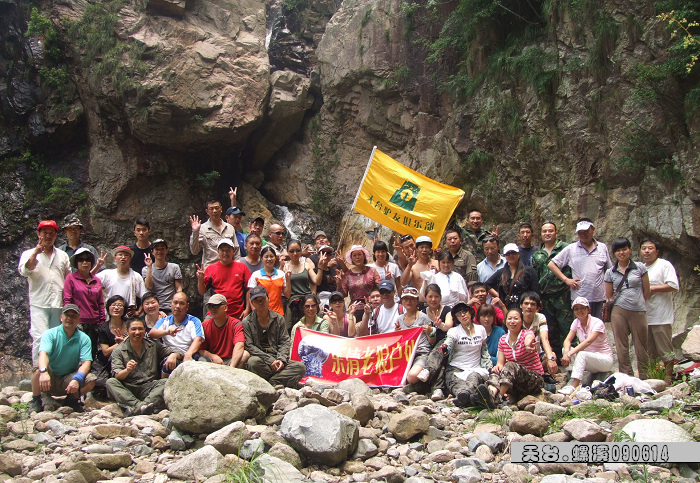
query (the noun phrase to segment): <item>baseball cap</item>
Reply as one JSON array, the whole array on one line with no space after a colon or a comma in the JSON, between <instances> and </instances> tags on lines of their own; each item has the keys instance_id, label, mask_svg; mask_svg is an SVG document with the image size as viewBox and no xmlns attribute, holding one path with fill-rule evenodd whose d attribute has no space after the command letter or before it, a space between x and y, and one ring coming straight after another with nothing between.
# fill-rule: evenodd
<instances>
[{"instance_id":1,"label":"baseball cap","mask_svg":"<svg viewBox=\"0 0 700 483\"><path fill-rule=\"evenodd\" d=\"M590 307L589 302L586 297L578 296L580 297L576 297L572 303L572 308L576 305L581 305L586 307Z\"/></svg>"},{"instance_id":2,"label":"baseball cap","mask_svg":"<svg viewBox=\"0 0 700 483\"><path fill-rule=\"evenodd\" d=\"M333 291L335 292L332 292L329 298L329 300L331 300L335 298L339 298L343 300L344 300L345 297L344 296L341 292L337 291Z\"/></svg>"},{"instance_id":3,"label":"baseball cap","mask_svg":"<svg viewBox=\"0 0 700 483\"><path fill-rule=\"evenodd\" d=\"M233 249L234 247L234 245L231 239L227 238L222 238L217 244L217 249L223 245L227 245L232 247Z\"/></svg>"},{"instance_id":4,"label":"baseball cap","mask_svg":"<svg viewBox=\"0 0 700 483\"><path fill-rule=\"evenodd\" d=\"M384 290L388 291L392 291L395 289L395 285L393 281L389 280L384 280L379 284L378 288L380 291Z\"/></svg>"},{"instance_id":5,"label":"baseball cap","mask_svg":"<svg viewBox=\"0 0 700 483\"><path fill-rule=\"evenodd\" d=\"M331 246L327 245L321 245L323 246L319 247L318 252L328 251L331 252L333 251L333 248Z\"/></svg>"},{"instance_id":6,"label":"baseball cap","mask_svg":"<svg viewBox=\"0 0 700 483\"><path fill-rule=\"evenodd\" d=\"M227 300L226 300L225 296L224 296L220 294L213 294L209 299L207 303L207 305L220 305L227 304Z\"/></svg>"},{"instance_id":7,"label":"baseball cap","mask_svg":"<svg viewBox=\"0 0 700 483\"><path fill-rule=\"evenodd\" d=\"M130 248L124 245L119 245L121 246L118 246L112 250L112 256L114 256L118 253L123 252L129 254L132 258L134 254L134 253Z\"/></svg>"},{"instance_id":8,"label":"baseball cap","mask_svg":"<svg viewBox=\"0 0 700 483\"><path fill-rule=\"evenodd\" d=\"M265 221L265 219L259 216L251 219L250 218L250 223L254 223L258 221L260 221L264 226Z\"/></svg>"},{"instance_id":9,"label":"baseball cap","mask_svg":"<svg viewBox=\"0 0 700 483\"><path fill-rule=\"evenodd\" d=\"M257 286L252 288L249 292L251 301L257 298L267 296L268 294L266 289L262 286Z\"/></svg>"},{"instance_id":10,"label":"baseball cap","mask_svg":"<svg viewBox=\"0 0 700 483\"><path fill-rule=\"evenodd\" d=\"M418 299L419 297L418 290L414 287L404 287L402 291L401 296L402 300L405 297L410 297Z\"/></svg>"},{"instance_id":11,"label":"baseball cap","mask_svg":"<svg viewBox=\"0 0 700 483\"><path fill-rule=\"evenodd\" d=\"M503 249L503 253L504 255L510 252L515 252L519 253L519 247L514 243L507 243Z\"/></svg>"},{"instance_id":12,"label":"baseball cap","mask_svg":"<svg viewBox=\"0 0 700 483\"><path fill-rule=\"evenodd\" d=\"M577 223L575 232L584 231L585 231L594 226L592 222L586 221L581 221Z\"/></svg>"},{"instance_id":13,"label":"baseball cap","mask_svg":"<svg viewBox=\"0 0 700 483\"><path fill-rule=\"evenodd\" d=\"M83 228L83 226L80 220L77 215L73 214L69 214L64 218L63 225L63 229L73 226L77 226L81 228Z\"/></svg>"},{"instance_id":14,"label":"baseball cap","mask_svg":"<svg viewBox=\"0 0 700 483\"><path fill-rule=\"evenodd\" d=\"M79 315L80 315L80 311L78 306L75 304L67 304L63 306L61 313L63 314L69 311L74 311Z\"/></svg>"},{"instance_id":15,"label":"baseball cap","mask_svg":"<svg viewBox=\"0 0 700 483\"><path fill-rule=\"evenodd\" d=\"M417 246L422 243L426 243L430 245L432 248L433 244L432 239L428 236L420 236L415 240L416 246Z\"/></svg>"},{"instance_id":16,"label":"baseball cap","mask_svg":"<svg viewBox=\"0 0 700 483\"><path fill-rule=\"evenodd\" d=\"M41 230L43 228L52 228L58 231L58 226L54 220L43 220L38 224L37 231Z\"/></svg>"},{"instance_id":17,"label":"baseball cap","mask_svg":"<svg viewBox=\"0 0 700 483\"><path fill-rule=\"evenodd\" d=\"M152 247L155 248L156 245L161 244L165 245L166 248L168 248L167 242L163 239L157 239L152 243Z\"/></svg>"},{"instance_id":18,"label":"baseball cap","mask_svg":"<svg viewBox=\"0 0 700 483\"><path fill-rule=\"evenodd\" d=\"M237 207L229 207L226 211L226 216L233 215L240 215L245 216L245 213Z\"/></svg>"},{"instance_id":19,"label":"baseball cap","mask_svg":"<svg viewBox=\"0 0 700 483\"><path fill-rule=\"evenodd\" d=\"M315 241L319 236L323 236L327 238L328 238L325 232L321 230L319 230L315 232L313 238Z\"/></svg>"}]
</instances>

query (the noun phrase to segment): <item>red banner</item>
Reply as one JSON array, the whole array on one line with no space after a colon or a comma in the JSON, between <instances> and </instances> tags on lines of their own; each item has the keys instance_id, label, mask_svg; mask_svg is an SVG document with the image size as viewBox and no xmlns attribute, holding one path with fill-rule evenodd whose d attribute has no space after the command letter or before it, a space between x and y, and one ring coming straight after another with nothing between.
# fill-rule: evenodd
<instances>
[{"instance_id":1,"label":"red banner","mask_svg":"<svg viewBox=\"0 0 700 483\"><path fill-rule=\"evenodd\" d=\"M399 387L405 384L405 380L412 363L417 340L423 328L416 328L357 338L348 338L314 331L300 327L296 332L290 359L303 362L306 367L306 378L315 380L335 383L349 378L360 378L369 386L386 386Z\"/></svg>"}]
</instances>

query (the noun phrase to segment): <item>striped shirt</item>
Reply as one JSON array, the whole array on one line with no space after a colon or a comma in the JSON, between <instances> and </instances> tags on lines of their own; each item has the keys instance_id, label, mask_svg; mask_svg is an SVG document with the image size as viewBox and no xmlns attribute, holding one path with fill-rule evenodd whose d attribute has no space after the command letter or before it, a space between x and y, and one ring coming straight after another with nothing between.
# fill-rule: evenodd
<instances>
[{"instance_id":1,"label":"striped shirt","mask_svg":"<svg viewBox=\"0 0 700 483\"><path fill-rule=\"evenodd\" d=\"M509 334L507 333L500 338L498 345L498 351L504 354L506 362L515 362L528 369L543 376L544 371L537 351L527 351L525 345L525 338L530 335L535 335L532 331L523 328L518 335L516 342L512 347L509 343Z\"/></svg>"}]
</instances>

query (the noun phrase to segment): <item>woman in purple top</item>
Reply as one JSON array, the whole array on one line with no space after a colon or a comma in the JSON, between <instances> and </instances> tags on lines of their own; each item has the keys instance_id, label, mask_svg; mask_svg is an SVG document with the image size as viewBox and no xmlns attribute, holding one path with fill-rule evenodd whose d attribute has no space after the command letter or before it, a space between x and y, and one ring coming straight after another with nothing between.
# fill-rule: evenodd
<instances>
[{"instance_id":1,"label":"woman in purple top","mask_svg":"<svg viewBox=\"0 0 700 483\"><path fill-rule=\"evenodd\" d=\"M67 275L64 285L63 304L76 304L80 310L81 329L91 338L93 361L97 350L97 343L98 327L104 323L106 319L102 286L100 279L92 275L91 271L96 262L94 254L86 248L81 247L70 257L71 265L78 270Z\"/></svg>"},{"instance_id":2,"label":"woman in purple top","mask_svg":"<svg viewBox=\"0 0 700 483\"><path fill-rule=\"evenodd\" d=\"M572 304L573 311L576 317L564 342L562 352L561 365L566 367L574 360L570 382L557 392L568 395L577 390L584 371L593 372L607 372L611 370L613 365L613 352L609 346L603 321L590 315L591 311L588 300L583 297L577 297ZM570 347L575 335L581 342L574 348ZM575 359L571 357L575 355Z\"/></svg>"}]
</instances>

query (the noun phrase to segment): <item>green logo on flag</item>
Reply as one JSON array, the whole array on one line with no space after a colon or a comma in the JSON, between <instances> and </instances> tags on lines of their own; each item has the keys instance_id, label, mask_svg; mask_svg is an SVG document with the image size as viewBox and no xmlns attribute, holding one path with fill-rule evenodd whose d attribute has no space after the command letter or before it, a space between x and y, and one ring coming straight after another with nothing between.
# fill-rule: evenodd
<instances>
[{"instance_id":1,"label":"green logo on flag","mask_svg":"<svg viewBox=\"0 0 700 483\"><path fill-rule=\"evenodd\" d=\"M394 204L408 211L413 211L420 191L420 187L412 182L404 181L403 185L398 189L395 192L389 201Z\"/></svg>"}]
</instances>

